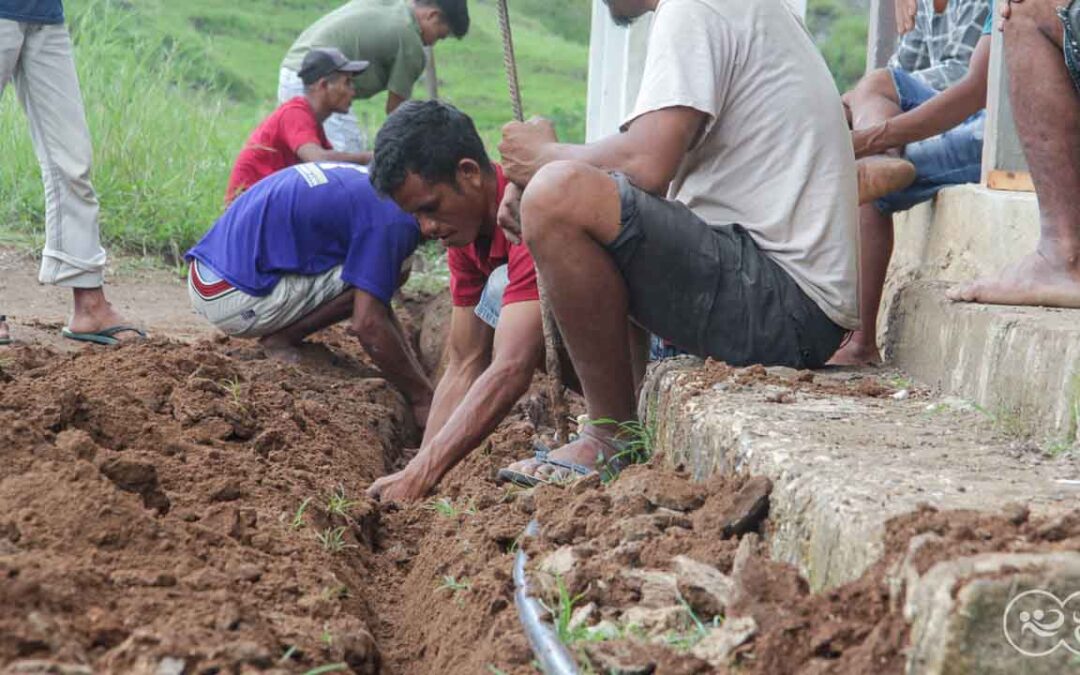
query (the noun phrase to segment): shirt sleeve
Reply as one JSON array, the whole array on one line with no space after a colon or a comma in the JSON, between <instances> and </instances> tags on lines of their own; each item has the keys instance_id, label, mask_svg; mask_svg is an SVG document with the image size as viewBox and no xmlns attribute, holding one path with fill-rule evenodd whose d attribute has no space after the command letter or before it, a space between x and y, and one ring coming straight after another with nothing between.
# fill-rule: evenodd
<instances>
[{"instance_id":1,"label":"shirt sleeve","mask_svg":"<svg viewBox=\"0 0 1080 675\"><path fill-rule=\"evenodd\" d=\"M450 270L450 286L453 305L457 307L470 307L475 306L479 303L486 281L485 276L476 265L461 248L449 248L448 253L448 266Z\"/></svg>"},{"instance_id":2,"label":"shirt sleeve","mask_svg":"<svg viewBox=\"0 0 1080 675\"><path fill-rule=\"evenodd\" d=\"M890 68L904 70L908 72L914 72L926 67L929 63L927 55L925 13L921 5L916 18L915 27L899 39L896 49L888 64Z\"/></svg>"},{"instance_id":3,"label":"shirt sleeve","mask_svg":"<svg viewBox=\"0 0 1080 675\"><path fill-rule=\"evenodd\" d=\"M279 123L279 132L284 142L294 153L305 144L313 143L322 147L323 143L320 138L318 124L313 116L300 110L292 109L282 112Z\"/></svg>"},{"instance_id":4,"label":"shirt sleeve","mask_svg":"<svg viewBox=\"0 0 1080 675\"><path fill-rule=\"evenodd\" d=\"M733 35L721 27L725 25L723 18L704 14L716 12L714 8L693 0L668 0L657 13L651 29L642 81L634 109L622 126L623 130L636 119L648 113L671 107L690 107L709 116L703 138L722 112L728 93L723 83L730 81L736 46Z\"/></svg>"},{"instance_id":5,"label":"shirt sleeve","mask_svg":"<svg viewBox=\"0 0 1080 675\"><path fill-rule=\"evenodd\" d=\"M526 245L511 245L508 261L508 284L503 295L503 306L515 303L529 301L535 301L539 299L539 291L534 263Z\"/></svg>"},{"instance_id":6,"label":"shirt sleeve","mask_svg":"<svg viewBox=\"0 0 1080 675\"><path fill-rule=\"evenodd\" d=\"M403 98L409 98L415 83L423 72L425 65L425 57L422 45L417 37L409 35L401 38L398 50L390 70L387 85L388 90Z\"/></svg>"},{"instance_id":7,"label":"shirt sleeve","mask_svg":"<svg viewBox=\"0 0 1080 675\"><path fill-rule=\"evenodd\" d=\"M414 252L419 242L419 232L415 221L410 218L399 217L392 220L375 219L378 224L367 228L363 236L354 238L342 267L341 279L352 286L369 293L388 306L397 287L403 262Z\"/></svg>"}]
</instances>

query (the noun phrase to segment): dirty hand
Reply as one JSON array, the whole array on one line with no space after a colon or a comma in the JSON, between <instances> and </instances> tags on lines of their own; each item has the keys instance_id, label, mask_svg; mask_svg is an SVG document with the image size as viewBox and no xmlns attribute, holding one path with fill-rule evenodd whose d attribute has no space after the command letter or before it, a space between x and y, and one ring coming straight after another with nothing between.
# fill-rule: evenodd
<instances>
[{"instance_id":1,"label":"dirty hand","mask_svg":"<svg viewBox=\"0 0 1080 675\"><path fill-rule=\"evenodd\" d=\"M416 501L425 497L432 488L424 478L421 472L413 470L411 464L401 471L378 479L367 489L367 495L383 503L404 502Z\"/></svg>"},{"instance_id":2,"label":"dirty hand","mask_svg":"<svg viewBox=\"0 0 1080 675\"><path fill-rule=\"evenodd\" d=\"M911 31L915 27L918 4L917 0L894 0L895 4L895 15L898 35L903 35Z\"/></svg>"},{"instance_id":3,"label":"dirty hand","mask_svg":"<svg viewBox=\"0 0 1080 675\"><path fill-rule=\"evenodd\" d=\"M507 187L497 213L497 222L511 242L515 244L521 244L520 205L522 190L516 183L510 183Z\"/></svg>"},{"instance_id":4,"label":"dirty hand","mask_svg":"<svg viewBox=\"0 0 1080 675\"><path fill-rule=\"evenodd\" d=\"M502 132L502 140L498 146L505 174L510 181L524 187L547 161L544 157L545 146L557 143L558 139L552 121L535 116L527 122L512 122L504 126Z\"/></svg>"}]
</instances>

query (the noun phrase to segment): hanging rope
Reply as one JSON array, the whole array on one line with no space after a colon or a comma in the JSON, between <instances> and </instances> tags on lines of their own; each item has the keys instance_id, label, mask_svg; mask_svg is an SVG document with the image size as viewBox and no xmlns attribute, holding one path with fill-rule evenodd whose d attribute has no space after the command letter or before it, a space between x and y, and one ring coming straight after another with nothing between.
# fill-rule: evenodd
<instances>
[{"instance_id":1,"label":"hanging rope","mask_svg":"<svg viewBox=\"0 0 1080 675\"><path fill-rule=\"evenodd\" d=\"M568 441L568 424L569 420L562 381L562 371L558 351L559 338L557 326L541 282L538 275L537 283L539 288L545 350L546 369L549 376L550 384L549 393L552 404L552 414L555 422L556 434L555 439L556 443L564 443ZM523 109L507 3L507 0L497 0L499 26L502 38L504 63L511 103L515 120L519 122L524 121Z\"/></svg>"}]
</instances>

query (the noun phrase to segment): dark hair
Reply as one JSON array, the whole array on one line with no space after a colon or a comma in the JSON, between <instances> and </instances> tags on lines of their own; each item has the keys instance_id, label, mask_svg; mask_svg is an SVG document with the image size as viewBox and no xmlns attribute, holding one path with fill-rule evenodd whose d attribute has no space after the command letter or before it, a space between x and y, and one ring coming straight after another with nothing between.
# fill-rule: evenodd
<instances>
[{"instance_id":1,"label":"dark hair","mask_svg":"<svg viewBox=\"0 0 1080 675\"><path fill-rule=\"evenodd\" d=\"M470 21L467 4L467 0L417 0L417 4L436 7L441 11L454 36L460 39L466 35L469 29Z\"/></svg>"},{"instance_id":2,"label":"dark hair","mask_svg":"<svg viewBox=\"0 0 1080 675\"><path fill-rule=\"evenodd\" d=\"M379 193L390 197L405 182L407 173L412 172L432 183L448 183L456 185L456 170L461 159L473 159L486 171L494 170L473 122L469 117L453 106L439 101L406 101L388 117L376 136L373 158L368 170L372 184Z\"/></svg>"}]
</instances>

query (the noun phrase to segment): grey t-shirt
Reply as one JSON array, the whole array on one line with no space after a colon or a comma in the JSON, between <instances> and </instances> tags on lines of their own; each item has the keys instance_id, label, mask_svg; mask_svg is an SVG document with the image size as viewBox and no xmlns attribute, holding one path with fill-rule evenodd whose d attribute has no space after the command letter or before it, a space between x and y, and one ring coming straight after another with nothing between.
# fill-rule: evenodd
<instances>
[{"instance_id":1,"label":"grey t-shirt","mask_svg":"<svg viewBox=\"0 0 1080 675\"><path fill-rule=\"evenodd\" d=\"M404 98L408 98L425 65L425 57L419 28L412 10L403 0L353 0L321 18L304 31L291 47L282 64L283 68L298 72L305 56L312 48L337 47L349 60L366 60L372 65L355 79L357 98L369 98L386 89Z\"/></svg>"},{"instance_id":2,"label":"grey t-shirt","mask_svg":"<svg viewBox=\"0 0 1080 675\"><path fill-rule=\"evenodd\" d=\"M646 113L670 107L689 107L707 114L706 126L682 162L669 189L669 198L682 202L710 225L741 224L763 252L777 262L834 322L848 329L858 328L857 181L852 143L838 92L829 71L802 22L783 0L661 0L654 16L642 84L635 107L624 126Z\"/></svg>"}]
</instances>

